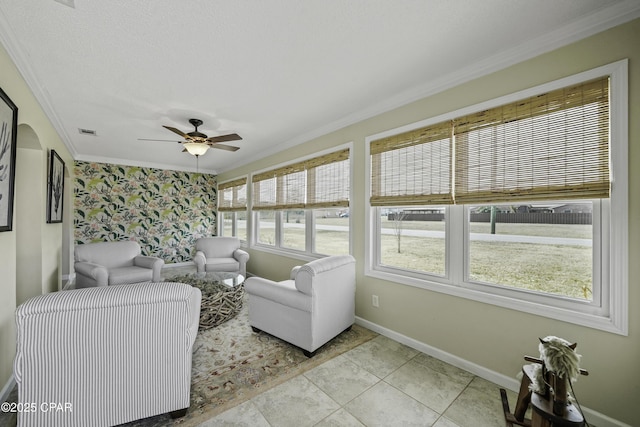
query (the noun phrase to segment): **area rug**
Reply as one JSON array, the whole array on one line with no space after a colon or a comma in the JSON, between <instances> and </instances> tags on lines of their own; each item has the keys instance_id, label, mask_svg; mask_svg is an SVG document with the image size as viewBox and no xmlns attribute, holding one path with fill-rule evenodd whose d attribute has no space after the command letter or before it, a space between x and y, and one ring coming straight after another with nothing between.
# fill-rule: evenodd
<instances>
[{"instance_id":1,"label":"area rug","mask_svg":"<svg viewBox=\"0 0 640 427\"><path fill-rule=\"evenodd\" d=\"M246 297L242 308L236 317L214 328L199 332L194 345L191 397L191 405L185 417L173 420L167 415L161 415L126 424L127 427L185 426L195 426L265 391L315 367L375 337L378 334L355 324L350 331L344 332L319 349L314 357L308 358L303 355L302 350L265 333L253 333L249 324Z\"/></svg>"}]
</instances>

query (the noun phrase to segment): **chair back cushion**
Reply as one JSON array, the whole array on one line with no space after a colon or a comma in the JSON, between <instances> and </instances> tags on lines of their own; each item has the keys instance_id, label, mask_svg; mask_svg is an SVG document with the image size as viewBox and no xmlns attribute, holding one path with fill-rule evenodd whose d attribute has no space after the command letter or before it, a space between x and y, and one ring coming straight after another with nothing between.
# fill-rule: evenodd
<instances>
[{"instance_id":1,"label":"chair back cushion","mask_svg":"<svg viewBox=\"0 0 640 427\"><path fill-rule=\"evenodd\" d=\"M338 256L331 256L312 261L300 267L295 276L295 283L296 287L299 291L311 296L314 295L313 289L314 283L320 281L334 283L355 283L355 259L350 255L340 255Z\"/></svg>"},{"instance_id":2,"label":"chair back cushion","mask_svg":"<svg viewBox=\"0 0 640 427\"><path fill-rule=\"evenodd\" d=\"M120 241L116 242L102 242L77 245L74 250L75 262L89 262L101 265L108 268L133 266L135 257L141 254L141 249L138 243L134 241Z\"/></svg>"},{"instance_id":3,"label":"chair back cushion","mask_svg":"<svg viewBox=\"0 0 640 427\"><path fill-rule=\"evenodd\" d=\"M206 258L233 258L234 251L240 248L240 242L238 238L232 237L221 237L214 237L200 238L196 240L196 251L202 251L205 255Z\"/></svg>"}]
</instances>

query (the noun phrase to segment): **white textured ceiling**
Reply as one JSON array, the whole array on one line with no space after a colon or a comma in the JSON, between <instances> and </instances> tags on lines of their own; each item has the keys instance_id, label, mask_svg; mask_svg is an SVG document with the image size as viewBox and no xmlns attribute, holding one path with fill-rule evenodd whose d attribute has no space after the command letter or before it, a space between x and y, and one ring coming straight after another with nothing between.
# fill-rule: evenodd
<instances>
[{"instance_id":1,"label":"white textured ceiling","mask_svg":"<svg viewBox=\"0 0 640 427\"><path fill-rule=\"evenodd\" d=\"M180 140L161 125L169 125L187 132L193 130L187 119L196 117L205 121L199 130L211 136L235 132L242 136L237 153L213 149L199 159L199 170L214 173L222 172L443 89L534 56L640 16L640 0L155 0L0 0L0 39L75 159L195 171L195 158L183 152L176 142L139 141L143 138ZM77 128L94 129L98 136L81 135Z\"/></svg>"}]
</instances>

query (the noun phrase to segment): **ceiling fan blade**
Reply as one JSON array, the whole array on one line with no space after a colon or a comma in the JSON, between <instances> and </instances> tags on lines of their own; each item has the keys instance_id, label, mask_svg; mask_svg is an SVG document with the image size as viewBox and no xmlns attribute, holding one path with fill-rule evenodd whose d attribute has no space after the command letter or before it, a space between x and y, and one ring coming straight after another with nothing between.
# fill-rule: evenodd
<instances>
[{"instance_id":1,"label":"ceiling fan blade","mask_svg":"<svg viewBox=\"0 0 640 427\"><path fill-rule=\"evenodd\" d=\"M173 127L163 125L163 127L185 138L188 138L188 135L178 129L177 129Z\"/></svg>"},{"instance_id":2,"label":"ceiling fan blade","mask_svg":"<svg viewBox=\"0 0 640 427\"><path fill-rule=\"evenodd\" d=\"M172 140L156 139L152 139L138 138L138 140L145 141L151 141L168 142L176 142L181 143L184 141Z\"/></svg>"},{"instance_id":3,"label":"ceiling fan blade","mask_svg":"<svg viewBox=\"0 0 640 427\"><path fill-rule=\"evenodd\" d=\"M228 151L235 151L239 150L239 147L223 145L214 144L210 144L208 145L212 148L221 149Z\"/></svg>"},{"instance_id":4,"label":"ceiling fan blade","mask_svg":"<svg viewBox=\"0 0 640 427\"><path fill-rule=\"evenodd\" d=\"M243 138L239 136L240 135L233 133L235 134L232 134L217 136L207 138L206 141L213 143L224 142L240 140Z\"/></svg>"}]
</instances>

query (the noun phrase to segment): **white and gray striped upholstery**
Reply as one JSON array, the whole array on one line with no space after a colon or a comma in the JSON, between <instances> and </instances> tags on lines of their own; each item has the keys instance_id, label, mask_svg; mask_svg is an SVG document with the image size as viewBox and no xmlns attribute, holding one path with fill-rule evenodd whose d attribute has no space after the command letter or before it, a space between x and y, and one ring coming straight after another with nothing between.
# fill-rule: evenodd
<instances>
[{"instance_id":1,"label":"white and gray striped upholstery","mask_svg":"<svg viewBox=\"0 0 640 427\"><path fill-rule=\"evenodd\" d=\"M58 292L35 297L20 305L16 311L17 333L17 350L14 365L14 373L18 386L19 402L35 404L36 412L18 413L18 426L63 426L67 427L110 426L190 407L192 349L198 328L201 294L199 289L180 283L164 282L90 288ZM71 411L42 411L41 405L50 403L71 404Z\"/></svg>"}]
</instances>

